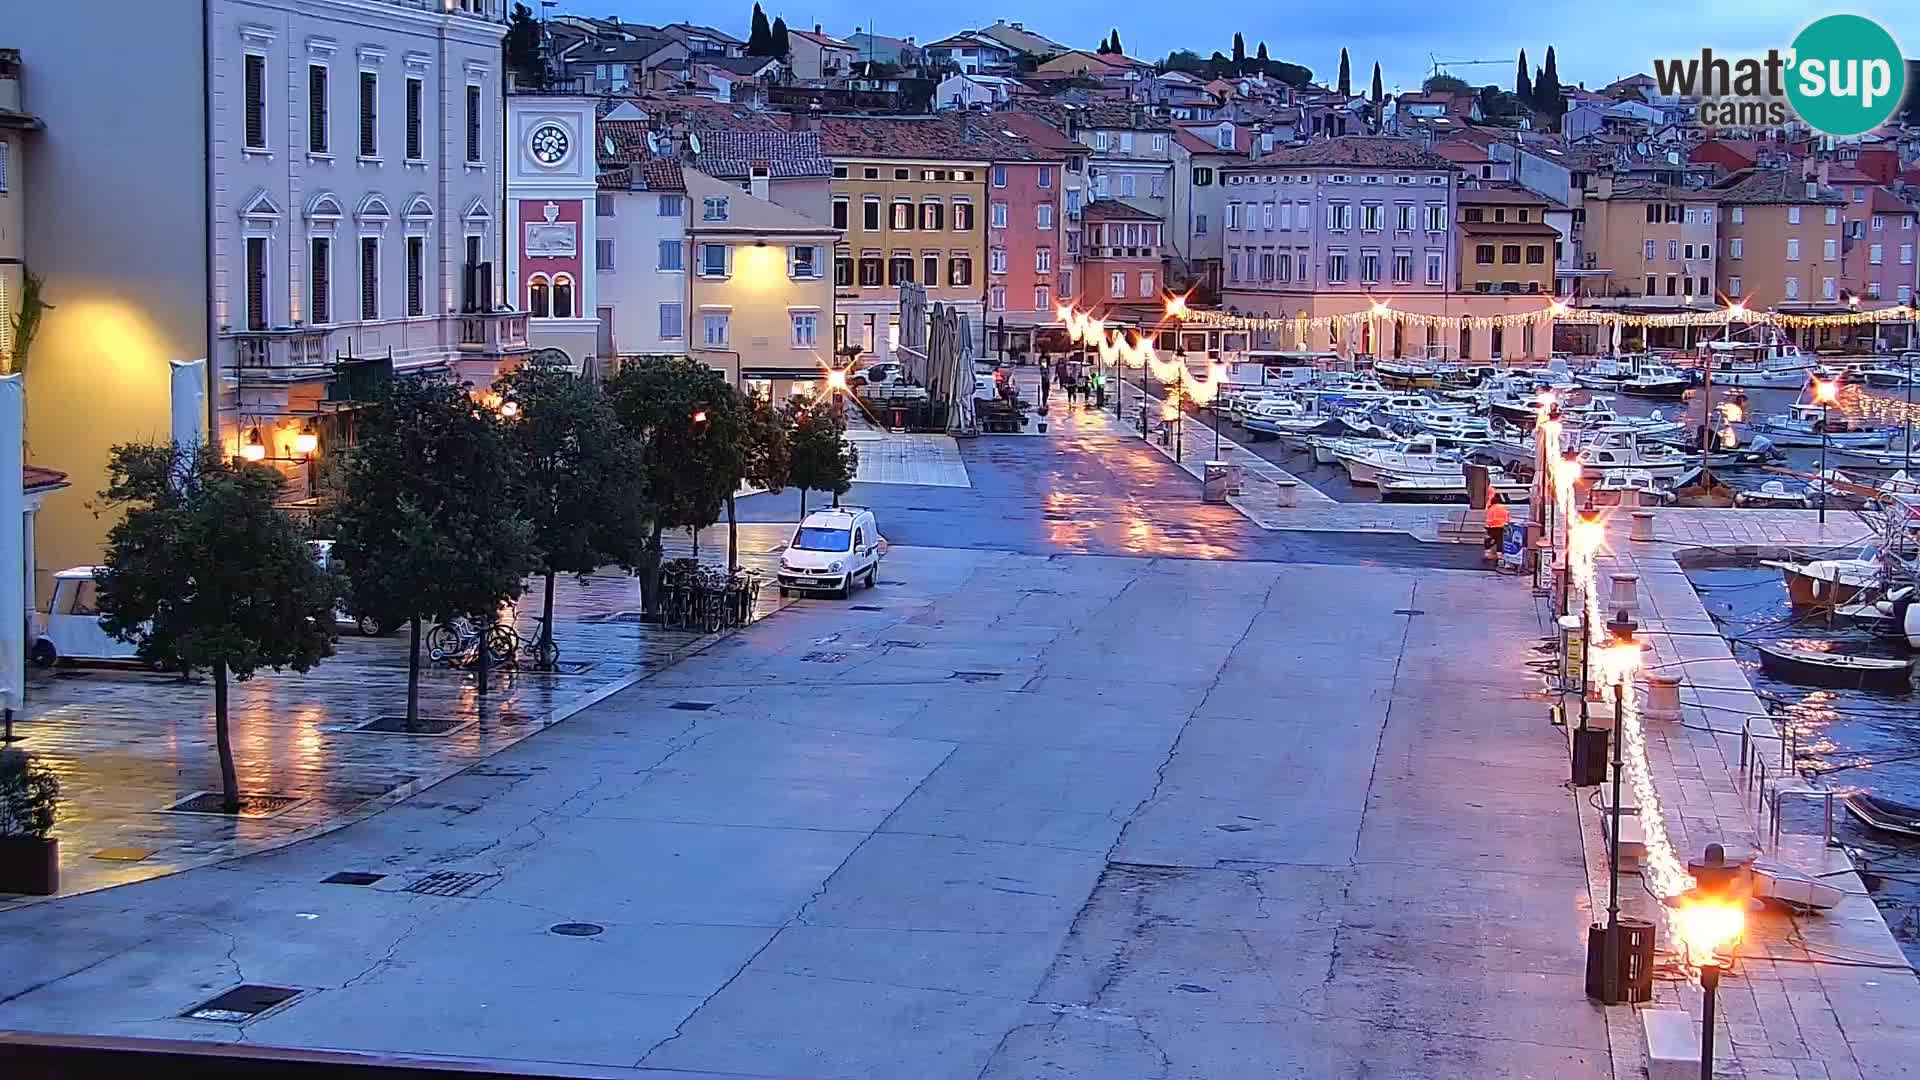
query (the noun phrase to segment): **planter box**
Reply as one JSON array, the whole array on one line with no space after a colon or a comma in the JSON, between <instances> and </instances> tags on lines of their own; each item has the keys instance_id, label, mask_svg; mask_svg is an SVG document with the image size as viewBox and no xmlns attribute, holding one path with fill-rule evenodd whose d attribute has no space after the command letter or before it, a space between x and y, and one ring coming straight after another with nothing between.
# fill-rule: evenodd
<instances>
[{"instance_id":1,"label":"planter box","mask_svg":"<svg viewBox=\"0 0 1920 1080\"><path fill-rule=\"evenodd\" d=\"M57 839L41 839L26 837L0 837L0 893L14 893L39 896L51 895L57 892L59 876Z\"/></svg>"}]
</instances>

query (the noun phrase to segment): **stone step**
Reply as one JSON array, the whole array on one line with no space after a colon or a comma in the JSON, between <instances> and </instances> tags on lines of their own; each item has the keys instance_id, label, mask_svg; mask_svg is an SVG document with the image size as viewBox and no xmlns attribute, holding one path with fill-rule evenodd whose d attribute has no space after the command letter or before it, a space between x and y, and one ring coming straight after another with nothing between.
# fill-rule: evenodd
<instances>
[{"instance_id":1,"label":"stone step","mask_svg":"<svg viewBox=\"0 0 1920 1080\"><path fill-rule=\"evenodd\" d=\"M1700 1069L1700 1036L1693 1021L1685 1011L1674 1009L1641 1009L1640 1013L1647 1056L1648 1080L1697 1080Z\"/></svg>"}]
</instances>

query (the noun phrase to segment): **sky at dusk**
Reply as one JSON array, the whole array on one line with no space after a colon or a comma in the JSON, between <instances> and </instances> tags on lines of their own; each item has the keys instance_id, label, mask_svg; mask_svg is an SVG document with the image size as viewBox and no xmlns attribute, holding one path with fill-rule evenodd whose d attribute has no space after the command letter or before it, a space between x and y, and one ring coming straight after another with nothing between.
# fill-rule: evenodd
<instances>
[{"instance_id":1,"label":"sky at dusk","mask_svg":"<svg viewBox=\"0 0 1920 1080\"><path fill-rule=\"evenodd\" d=\"M1539 65L1549 44L1554 44L1561 80L1596 87L1637 71L1650 71L1653 57L1697 55L1703 45L1737 55L1788 45L1800 28L1822 14L1849 12L1873 17L1890 31L1909 57L1920 56L1920 4L1912 0L1862 0L1843 7L1814 7L1775 0L1599 0L1579 4L1537 0L1480 0L1448 4L1419 0L1376 0L1362 5L1218 0L1202 5L1048 0L944 3L906 6L860 0L762 0L770 18L780 14L795 29L819 25L842 38L859 28L924 42L1004 17L1065 43L1090 48L1116 26L1129 55L1156 60L1176 48L1228 53L1234 31L1243 32L1250 55L1263 39L1273 57L1305 65L1330 84L1343 46L1351 52L1355 89L1363 89L1375 60L1382 64L1387 91L1416 87L1432 70L1433 61L1500 61L1484 66L1451 65L1449 70L1476 85L1513 82L1515 53L1525 47L1531 65ZM643 23L699 22L745 37L753 0L697 3L670 0L564 0L551 11L606 15Z\"/></svg>"}]
</instances>

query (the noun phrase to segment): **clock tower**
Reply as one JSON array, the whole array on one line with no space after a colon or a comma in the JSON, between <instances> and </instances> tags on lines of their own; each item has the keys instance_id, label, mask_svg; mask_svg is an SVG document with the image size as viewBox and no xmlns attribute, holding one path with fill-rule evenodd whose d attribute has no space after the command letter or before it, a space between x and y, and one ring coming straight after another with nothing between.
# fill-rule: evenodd
<instances>
[{"instance_id":1,"label":"clock tower","mask_svg":"<svg viewBox=\"0 0 1920 1080\"><path fill-rule=\"evenodd\" d=\"M543 94L517 94L507 97L507 219L509 251L506 286L516 308L527 311L529 343L537 350L558 349L578 368L594 360L599 338L595 265L597 165L594 98Z\"/></svg>"}]
</instances>

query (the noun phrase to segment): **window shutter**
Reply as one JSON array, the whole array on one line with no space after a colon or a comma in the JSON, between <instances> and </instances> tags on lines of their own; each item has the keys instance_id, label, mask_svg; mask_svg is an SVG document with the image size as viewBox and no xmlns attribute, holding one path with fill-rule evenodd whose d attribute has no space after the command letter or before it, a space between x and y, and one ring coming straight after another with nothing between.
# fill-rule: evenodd
<instances>
[{"instance_id":1,"label":"window shutter","mask_svg":"<svg viewBox=\"0 0 1920 1080\"><path fill-rule=\"evenodd\" d=\"M315 324L325 324L331 322L330 311L330 240L323 238L314 238L311 243L311 253L309 273L310 279L311 298L309 321Z\"/></svg>"},{"instance_id":2,"label":"window shutter","mask_svg":"<svg viewBox=\"0 0 1920 1080\"><path fill-rule=\"evenodd\" d=\"M420 79L408 78L406 82L405 109L406 132L405 137L405 157L410 160L418 160L424 157L424 149L422 143L422 118L424 84Z\"/></svg>"},{"instance_id":3,"label":"window shutter","mask_svg":"<svg viewBox=\"0 0 1920 1080\"><path fill-rule=\"evenodd\" d=\"M377 156L377 103L378 75L372 72L361 72L360 76L359 127L359 154L364 157Z\"/></svg>"},{"instance_id":4,"label":"window shutter","mask_svg":"<svg viewBox=\"0 0 1920 1080\"><path fill-rule=\"evenodd\" d=\"M309 69L309 151L318 154L329 152L328 116L328 69L320 65L311 65Z\"/></svg>"},{"instance_id":5,"label":"window shutter","mask_svg":"<svg viewBox=\"0 0 1920 1080\"><path fill-rule=\"evenodd\" d=\"M265 124L265 56L250 53L245 56L244 79L244 129L245 145L249 148L262 148L266 147Z\"/></svg>"}]
</instances>

